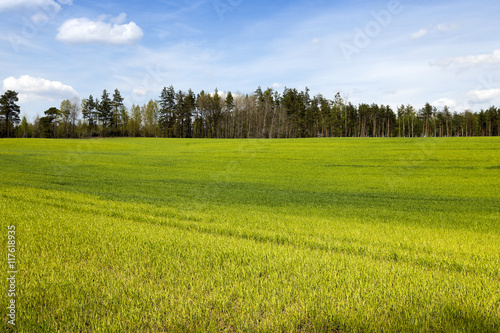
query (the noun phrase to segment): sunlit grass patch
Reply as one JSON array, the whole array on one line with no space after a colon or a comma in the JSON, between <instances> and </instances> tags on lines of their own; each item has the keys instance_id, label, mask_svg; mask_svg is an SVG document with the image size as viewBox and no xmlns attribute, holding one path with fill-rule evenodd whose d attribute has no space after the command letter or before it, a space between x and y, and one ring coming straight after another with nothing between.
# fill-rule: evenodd
<instances>
[{"instance_id":1,"label":"sunlit grass patch","mask_svg":"<svg viewBox=\"0 0 500 333\"><path fill-rule=\"evenodd\" d=\"M452 139L232 140L176 140L128 139L69 141L33 140L5 140L0 142L0 171L4 177L0 187L1 228L14 224L18 231L18 332L58 331L171 332L230 331L409 332L434 331L496 332L500 330L500 206L499 141L495 138ZM1 241L6 244L7 232L3 232ZM2 298L2 309L8 299Z\"/></svg>"}]
</instances>

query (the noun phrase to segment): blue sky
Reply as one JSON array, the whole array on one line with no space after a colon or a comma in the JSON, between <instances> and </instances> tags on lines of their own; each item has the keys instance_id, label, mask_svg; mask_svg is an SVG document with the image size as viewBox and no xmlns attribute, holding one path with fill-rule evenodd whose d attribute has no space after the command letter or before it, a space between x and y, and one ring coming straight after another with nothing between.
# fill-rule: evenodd
<instances>
[{"instance_id":1,"label":"blue sky","mask_svg":"<svg viewBox=\"0 0 500 333\"><path fill-rule=\"evenodd\" d=\"M399 0L377 1L328 1L312 0L272 1L228 0L142 1L112 2L68 0L0 0L0 80L2 91L10 89L19 92L22 114L31 118L67 98L99 97L104 88L111 92L118 87L128 106L145 103L150 99L156 99L164 86L174 85L175 90L213 91L216 87L220 91L251 93L259 86L272 87L280 92L286 87L301 89L309 87L312 94L320 93L331 99L339 91L352 103L378 103L394 106L409 103L420 109L427 101L441 109L446 103L453 111L478 110L494 105L500 106L500 2L492 0L464 1L411 1Z\"/></svg>"}]
</instances>

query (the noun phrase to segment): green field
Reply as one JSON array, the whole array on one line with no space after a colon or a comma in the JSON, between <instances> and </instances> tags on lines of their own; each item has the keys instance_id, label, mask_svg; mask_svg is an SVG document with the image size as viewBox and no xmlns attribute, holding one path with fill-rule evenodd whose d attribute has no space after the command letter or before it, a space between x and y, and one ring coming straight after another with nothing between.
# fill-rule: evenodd
<instances>
[{"instance_id":1,"label":"green field","mask_svg":"<svg viewBox=\"0 0 500 333\"><path fill-rule=\"evenodd\" d=\"M16 328L19 332L425 332L500 332L500 138L388 139L206 140L144 139L66 140L0 140L0 214L3 257L0 331L13 328L7 322L7 227L15 224L17 265Z\"/></svg>"}]
</instances>

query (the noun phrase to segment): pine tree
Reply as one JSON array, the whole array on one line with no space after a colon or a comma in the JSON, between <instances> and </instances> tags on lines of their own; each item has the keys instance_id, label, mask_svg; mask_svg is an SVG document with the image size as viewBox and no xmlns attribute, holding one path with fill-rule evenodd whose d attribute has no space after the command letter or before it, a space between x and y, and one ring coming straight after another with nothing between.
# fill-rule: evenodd
<instances>
[{"instance_id":1,"label":"pine tree","mask_svg":"<svg viewBox=\"0 0 500 333\"><path fill-rule=\"evenodd\" d=\"M185 93L180 90L176 93L175 98L175 117L176 121L174 125L175 130L174 131L174 137L183 137L184 133L185 117L185 111L186 107L185 102Z\"/></svg>"},{"instance_id":2,"label":"pine tree","mask_svg":"<svg viewBox=\"0 0 500 333\"><path fill-rule=\"evenodd\" d=\"M423 109L420 110L421 115L423 119L423 135L424 137L428 137L429 133L429 121L432 116L434 109L429 103L426 103Z\"/></svg>"},{"instance_id":3,"label":"pine tree","mask_svg":"<svg viewBox=\"0 0 500 333\"><path fill-rule=\"evenodd\" d=\"M54 107L50 108L44 112L45 116L41 118L40 118L42 130L42 133L43 137L53 138L56 137L56 128L58 119L60 115L60 110Z\"/></svg>"},{"instance_id":4,"label":"pine tree","mask_svg":"<svg viewBox=\"0 0 500 333\"><path fill-rule=\"evenodd\" d=\"M193 115L195 111L196 107L196 97L194 92L190 89L189 89L187 94L185 98L185 111L184 115L186 124L186 130L185 137L190 139L193 135L192 122Z\"/></svg>"},{"instance_id":5,"label":"pine tree","mask_svg":"<svg viewBox=\"0 0 500 333\"><path fill-rule=\"evenodd\" d=\"M119 90L115 89L113 96L113 100L111 102L111 108L112 110L110 120L110 127L116 132L118 132L118 128L119 124L124 120L122 119L121 118L121 114L120 110L123 105L123 101L124 99L121 95ZM114 133L117 134L119 133Z\"/></svg>"},{"instance_id":6,"label":"pine tree","mask_svg":"<svg viewBox=\"0 0 500 333\"><path fill-rule=\"evenodd\" d=\"M231 137L231 131L234 131L234 129L230 129L230 119L231 119L234 108L234 99L232 93L229 91L227 94L225 101L224 115L225 131L225 137L227 138Z\"/></svg>"},{"instance_id":7,"label":"pine tree","mask_svg":"<svg viewBox=\"0 0 500 333\"><path fill-rule=\"evenodd\" d=\"M216 88L214 93L211 99L211 105L210 103L209 113L211 128L211 137L216 138L218 138L219 131L219 127L222 114L222 100L218 93L218 89Z\"/></svg>"},{"instance_id":8,"label":"pine tree","mask_svg":"<svg viewBox=\"0 0 500 333\"><path fill-rule=\"evenodd\" d=\"M0 98L0 119L5 122L6 128L7 137L10 137L11 126L17 124L20 120L19 115L20 111L20 107L15 103L18 102L17 92L11 90L7 90Z\"/></svg>"},{"instance_id":9,"label":"pine tree","mask_svg":"<svg viewBox=\"0 0 500 333\"><path fill-rule=\"evenodd\" d=\"M168 88L164 87L161 93L159 103L159 120L160 126L166 137L171 137L173 129L172 128L175 121L174 115L175 113L175 92L174 88L171 84Z\"/></svg>"},{"instance_id":10,"label":"pine tree","mask_svg":"<svg viewBox=\"0 0 500 333\"><path fill-rule=\"evenodd\" d=\"M102 122L102 130L103 134L106 134L108 125L111 121L112 117L112 103L110 99L106 89L104 89L101 97L101 101L99 103L95 103L98 105L97 108L99 120Z\"/></svg>"},{"instance_id":11,"label":"pine tree","mask_svg":"<svg viewBox=\"0 0 500 333\"><path fill-rule=\"evenodd\" d=\"M82 111L83 119L88 121L89 129L89 136L92 136L92 131L95 126L97 123L96 121L97 117L96 108L97 102L91 94L88 99L84 99L82 102L81 107Z\"/></svg>"}]
</instances>

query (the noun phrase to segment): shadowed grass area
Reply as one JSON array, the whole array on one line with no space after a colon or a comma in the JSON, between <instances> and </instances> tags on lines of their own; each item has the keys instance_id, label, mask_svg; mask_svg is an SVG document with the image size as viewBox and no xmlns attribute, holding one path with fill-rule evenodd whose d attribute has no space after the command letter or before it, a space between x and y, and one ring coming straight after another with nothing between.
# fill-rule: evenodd
<instances>
[{"instance_id":1,"label":"shadowed grass area","mask_svg":"<svg viewBox=\"0 0 500 333\"><path fill-rule=\"evenodd\" d=\"M21 332L103 332L201 332L233 331L266 332L421 332L495 332L500 330L500 178L500 140L496 138L451 138L443 139L317 139L295 140L176 140L154 139L67 140L0 140L0 203L3 245L7 243L7 225L16 225L18 262L17 287L17 330ZM9 300L4 295L1 306L5 309ZM5 315L1 325L9 328Z\"/></svg>"}]
</instances>

